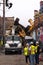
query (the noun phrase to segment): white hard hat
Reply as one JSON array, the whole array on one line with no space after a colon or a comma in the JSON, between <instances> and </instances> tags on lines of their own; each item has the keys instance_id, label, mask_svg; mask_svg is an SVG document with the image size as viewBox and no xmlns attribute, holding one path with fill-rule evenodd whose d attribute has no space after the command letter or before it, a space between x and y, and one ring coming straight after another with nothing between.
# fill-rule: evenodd
<instances>
[{"instance_id":1,"label":"white hard hat","mask_svg":"<svg viewBox=\"0 0 43 65\"><path fill-rule=\"evenodd\" d=\"M37 42L36 40L36 44L39 44L38 40Z\"/></svg>"},{"instance_id":2,"label":"white hard hat","mask_svg":"<svg viewBox=\"0 0 43 65\"><path fill-rule=\"evenodd\" d=\"M30 44L33 44L33 42L30 42Z\"/></svg>"}]
</instances>

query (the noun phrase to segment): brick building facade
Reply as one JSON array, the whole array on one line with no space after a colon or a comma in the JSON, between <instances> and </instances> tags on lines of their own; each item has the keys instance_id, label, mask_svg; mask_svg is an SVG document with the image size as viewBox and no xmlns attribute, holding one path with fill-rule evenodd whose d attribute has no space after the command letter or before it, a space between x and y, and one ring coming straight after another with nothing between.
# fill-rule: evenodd
<instances>
[{"instance_id":1,"label":"brick building facade","mask_svg":"<svg viewBox=\"0 0 43 65\"><path fill-rule=\"evenodd\" d=\"M11 29L12 25L13 27L14 21L14 17L5 17L5 30ZM0 17L0 36L3 35L3 17Z\"/></svg>"}]
</instances>

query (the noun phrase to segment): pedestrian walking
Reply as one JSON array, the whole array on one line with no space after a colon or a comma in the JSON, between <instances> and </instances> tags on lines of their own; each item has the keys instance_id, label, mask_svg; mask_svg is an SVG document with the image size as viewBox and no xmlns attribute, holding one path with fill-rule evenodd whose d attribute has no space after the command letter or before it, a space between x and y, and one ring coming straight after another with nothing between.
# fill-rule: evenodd
<instances>
[{"instance_id":1,"label":"pedestrian walking","mask_svg":"<svg viewBox=\"0 0 43 65\"><path fill-rule=\"evenodd\" d=\"M29 50L30 52L30 65L35 65L35 47L33 41L32 43L31 41Z\"/></svg>"}]
</instances>

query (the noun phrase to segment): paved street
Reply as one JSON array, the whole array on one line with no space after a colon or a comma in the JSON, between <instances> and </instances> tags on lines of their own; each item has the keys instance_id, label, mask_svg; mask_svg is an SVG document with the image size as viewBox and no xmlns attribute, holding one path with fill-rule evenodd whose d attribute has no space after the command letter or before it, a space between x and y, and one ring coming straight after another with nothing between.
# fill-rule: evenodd
<instances>
[{"instance_id":1,"label":"paved street","mask_svg":"<svg viewBox=\"0 0 43 65\"><path fill-rule=\"evenodd\" d=\"M23 55L15 54L11 54L5 55L4 53L0 53L0 65L26 65L24 56ZM43 62L40 62L40 65L43 65Z\"/></svg>"},{"instance_id":2,"label":"paved street","mask_svg":"<svg viewBox=\"0 0 43 65\"><path fill-rule=\"evenodd\" d=\"M25 65L25 63L24 56L22 55L2 55L4 54L0 55L0 65Z\"/></svg>"}]
</instances>

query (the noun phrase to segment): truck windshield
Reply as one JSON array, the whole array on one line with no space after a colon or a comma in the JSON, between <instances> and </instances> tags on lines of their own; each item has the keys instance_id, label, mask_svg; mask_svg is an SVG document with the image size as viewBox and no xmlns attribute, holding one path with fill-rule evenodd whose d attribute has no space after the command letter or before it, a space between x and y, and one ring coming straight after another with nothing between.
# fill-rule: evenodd
<instances>
[{"instance_id":1,"label":"truck windshield","mask_svg":"<svg viewBox=\"0 0 43 65\"><path fill-rule=\"evenodd\" d=\"M12 40L19 41L20 39L20 37L16 36L12 36Z\"/></svg>"},{"instance_id":2,"label":"truck windshield","mask_svg":"<svg viewBox=\"0 0 43 65\"><path fill-rule=\"evenodd\" d=\"M11 40L16 41L20 41L20 37L18 36L7 36L5 39L5 40L10 41Z\"/></svg>"},{"instance_id":3,"label":"truck windshield","mask_svg":"<svg viewBox=\"0 0 43 65\"><path fill-rule=\"evenodd\" d=\"M12 37L10 36L8 36L4 38L6 39L4 40L8 41L12 40Z\"/></svg>"}]
</instances>

